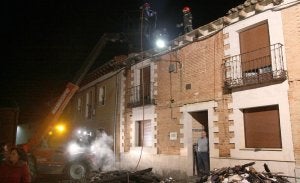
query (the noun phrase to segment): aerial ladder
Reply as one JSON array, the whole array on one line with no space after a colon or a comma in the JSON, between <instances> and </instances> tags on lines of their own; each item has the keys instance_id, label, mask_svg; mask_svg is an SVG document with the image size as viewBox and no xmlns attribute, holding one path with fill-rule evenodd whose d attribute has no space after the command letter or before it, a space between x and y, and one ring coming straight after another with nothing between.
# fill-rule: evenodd
<instances>
[{"instance_id":1,"label":"aerial ladder","mask_svg":"<svg viewBox=\"0 0 300 183\"><path fill-rule=\"evenodd\" d=\"M42 142L51 130L62 114L65 108L76 92L79 88L79 85L83 79L105 47L108 42L113 42L120 41L120 34L104 33L91 52L85 60L72 81L67 84L65 89L43 122L37 126L37 128L32 136L27 143L22 145L26 152L27 151L31 158L28 160L33 160L32 166L29 161L32 176L35 178L36 166L39 162L39 160L48 159L42 156L50 157L54 150L49 149L47 153L40 153L41 145ZM49 165L54 163L48 160Z\"/></svg>"}]
</instances>

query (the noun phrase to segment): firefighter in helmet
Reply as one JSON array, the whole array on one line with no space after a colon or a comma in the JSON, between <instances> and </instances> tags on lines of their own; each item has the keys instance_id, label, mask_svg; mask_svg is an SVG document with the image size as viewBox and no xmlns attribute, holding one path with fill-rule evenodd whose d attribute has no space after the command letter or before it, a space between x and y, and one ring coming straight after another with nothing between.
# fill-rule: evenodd
<instances>
[{"instance_id":1,"label":"firefighter in helmet","mask_svg":"<svg viewBox=\"0 0 300 183\"><path fill-rule=\"evenodd\" d=\"M186 6L185 6L182 11L183 13L183 19L184 33L187 33L193 30L192 25L192 16L190 7Z\"/></svg>"},{"instance_id":2,"label":"firefighter in helmet","mask_svg":"<svg viewBox=\"0 0 300 183\"><path fill-rule=\"evenodd\" d=\"M156 26L156 12L152 10L149 3L145 3L142 7L141 5L142 12L143 30L143 35L149 40L152 33Z\"/></svg>"}]
</instances>

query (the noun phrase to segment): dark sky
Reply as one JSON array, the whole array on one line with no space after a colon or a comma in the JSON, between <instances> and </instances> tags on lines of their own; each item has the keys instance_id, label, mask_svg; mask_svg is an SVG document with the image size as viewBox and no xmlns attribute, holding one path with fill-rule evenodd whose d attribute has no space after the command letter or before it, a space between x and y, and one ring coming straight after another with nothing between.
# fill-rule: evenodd
<instances>
[{"instance_id":1,"label":"dark sky","mask_svg":"<svg viewBox=\"0 0 300 183\"><path fill-rule=\"evenodd\" d=\"M20 107L21 117L20 122L34 121L45 116L49 108L63 90L67 82L72 79L86 57L104 32L126 32L131 25L132 27L132 21L139 16L139 7L146 1L138 0L43 0L12 0L2 3L2 13L1 32L2 38L1 42L4 49L1 60L0 71L0 99L11 99L16 101ZM158 13L157 27L160 28L166 27L172 39L181 32L181 29L176 28L176 24L180 23L182 18L181 9L187 5L191 7L193 16L193 24L194 28L198 27L225 15L228 10L244 2L244 0L152 0L148 1Z\"/></svg>"}]
</instances>

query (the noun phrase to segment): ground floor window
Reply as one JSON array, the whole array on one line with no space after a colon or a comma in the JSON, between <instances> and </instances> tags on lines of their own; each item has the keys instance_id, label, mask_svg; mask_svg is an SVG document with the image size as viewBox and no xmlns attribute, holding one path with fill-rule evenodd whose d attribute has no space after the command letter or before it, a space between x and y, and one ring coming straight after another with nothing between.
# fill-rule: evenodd
<instances>
[{"instance_id":1,"label":"ground floor window","mask_svg":"<svg viewBox=\"0 0 300 183\"><path fill-rule=\"evenodd\" d=\"M152 137L151 122L150 120L147 120L143 121L137 121L136 124L136 146L152 147Z\"/></svg>"},{"instance_id":2,"label":"ground floor window","mask_svg":"<svg viewBox=\"0 0 300 183\"><path fill-rule=\"evenodd\" d=\"M274 105L270 106L259 107L253 108L243 109L244 120L245 140L245 148L282 148L281 135L279 115L279 110L278 105Z\"/></svg>"}]
</instances>

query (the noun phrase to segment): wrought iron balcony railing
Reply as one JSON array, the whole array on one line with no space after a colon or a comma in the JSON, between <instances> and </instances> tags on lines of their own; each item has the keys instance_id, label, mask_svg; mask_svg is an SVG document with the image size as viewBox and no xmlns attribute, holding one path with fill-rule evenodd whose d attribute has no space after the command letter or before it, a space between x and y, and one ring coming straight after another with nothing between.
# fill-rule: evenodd
<instances>
[{"instance_id":1,"label":"wrought iron balcony railing","mask_svg":"<svg viewBox=\"0 0 300 183\"><path fill-rule=\"evenodd\" d=\"M224 73L225 81L225 88L233 88L246 86L258 84L263 84L276 81L284 81L287 77L287 73L286 69L284 65L282 49L283 45L279 43L266 47L262 48L250 52L237 55L224 59L223 69Z\"/></svg>"},{"instance_id":2,"label":"wrought iron balcony railing","mask_svg":"<svg viewBox=\"0 0 300 183\"><path fill-rule=\"evenodd\" d=\"M153 99L154 90L153 83L147 83L147 84L135 86L127 90L127 94L129 97L128 107L138 107L144 105L154 104L154 97Z\"/></svg>"}]
</instances>

